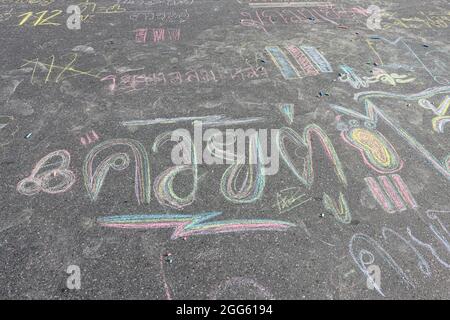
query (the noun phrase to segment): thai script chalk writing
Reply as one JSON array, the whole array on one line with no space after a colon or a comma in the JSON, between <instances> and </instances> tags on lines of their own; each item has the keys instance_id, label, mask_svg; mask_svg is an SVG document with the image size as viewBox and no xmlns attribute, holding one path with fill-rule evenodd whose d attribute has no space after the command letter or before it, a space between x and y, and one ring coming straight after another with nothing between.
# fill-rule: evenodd
<instances>
[{"instance_id":1,"label":"thai script chalk writing","mask_svg":"<svg viewBox=\"0 0 450 320\"><path fill-rule=\"evenodd\" d=\"M384 20L383 18L382 30L386 30L399 28L410 29L421 29L425 28L432 29L443 29L447 28L450 24L450 12L446 14L444 13L436 13L434 12L426 13L422 11L418 11L416 15L405 17L397 17L397 13L383 13Z\"/></svg>"},{"instance_id":2,"label":"thai script chalk writing","mask_svg":"<svg viewBox=\"0 0 450 320\"><path fill-rule=\"evenodd\" d=\"M42 192L52 194L63 193L70 189L75 182L76 179L74 173L69 169L70 161L70 155L68 151L64 150L58 150L49 154L40 160L35 166L29 176L19 182L17 186L17 191L22 194L29 196ZM59 158L59 162L54 162L55 158ZM47 169L44 172L43 169Z\"/></svg>"},{"instance_id":3,"label":"thai script chalk writing","mask_svg":"<svg viewBox=\"0 0 450 320\"><path fill-rule=\"evenodd\" d=\"M191 83L207 83L223 81L231 81L233 80L240 81L269 78L265 68L261 67L256 68L252 67L245 67L243 68L237 68L230 70L222 70L200 69L185 71L159 72L144 74L133 75L129 74L115 75L107 75L99 81L110 81L108 87L111 92L121 91L124 92L129 92L155 86L176 86L185 85Z\"/></svg>"},{"instance_id":4,"label":"thai script chalk writing","mask_svg":"<svg viewBox=\"0 0 450 320\"><path fill-rule=\"evenodd\" d=\"M171 41L179 41L181 37L181 30L178 28L149 28L151 29L145 28L135 29L135 43L147 43L148 33L150 32L152 41L155 45L160 42Z\"/></svg>"},{"instance_id":5,"label":"thai script chalk writing","mask_svg":"<svg viewBox=\"0 0 450 320\"><path fill-rule=\"evenodd\" d=\"M290 128L285 127L280 129L277 138L277 143L280 154L282 158L291 171L306 188L310 189L314 183L315 177L313 163L313 158L312 137L316 136L319 140L327 156L327 159L332 167L341 184L345 187L347 186L347 179L343 170L341 162L337 154L331 141L324 131L318 125L312 124L306 127L303 132L303 136L299 135L297 132ZM328 194L324 192L323 197L323 205L337 220L343 223L351 223L351 214L348 205L342 192L339 193L338 206L331 198ZM287 140L297 145L297 150L304 149L307 154L303 157L299 157L304 164L301 172L293 162L286 145Z\"/></svg>"},{"instance_id":6,"label":"thai script chalk writing","mask_svg":"<svg viewBox=\"0 0 450 320\"><path fill-rule=\"evenodd\" d=\"M190 135L182 134L180 143L177 147L187 151L189 159L186 159L188 164L179 165L169 168L162 172L159 176L155 178L154 191L157 199L160 204L172 207L178 209L180 209L193 203L196 197L198 182L198 175L195 144L193 144L190 138ZM174 190L174 181L177 175L189 173L189 171L192 175L192 191L187 195L181 198ZM171 140L172 132L162 133L156 138L152 149L154 153L158 153L160 147L167 142Z\"/></svg>"},{"instance_id":7,"label":"thai script chalk writing","mask_svg":"<svg viewBox=\"0 0 450 320\"><path fill-rule=\"evenodd\" d=\"M240 14L241 18L240 23L242 26L255 28L268 33L268 27L276 25L286 25L307 24L319 22L328 23L336 26L347 19L352 20L362 18L360 22L366 21L365 17L369 15L366 10L366 9L358 7L350 8L343 8L339 9L334 6L321 6L316 8L284 9L266 9L247 11L242 11Z\"/></svg>"},{"instance_id":8,"label":"thai script chalk writing","mask_svg":"<svg viewBox=\"0 0 450 320\"><path fill-rule=\"evenodd\" d=\"M77 4L81 10L81 19L83 22L87 22L93 19L97 14L104 15L111 15L125 13L127 10L119 4L115 4L107 6L100 6L95 2L91 2L90 0L86 0Z\"/></svg>"},{"instance_id":9,"label":"thai script chalk writing","mask_svg":"<svg viewBox=\"0 0 450 320\"><path fill-rule=\"evenodd\" d=\"M130 158L128 153L120 152L113 153L100 162L95 170L93 169L94 161L99 154L103 151L118 146L125 146L130 148L134 157L135 175L135 192L138 203L146 204L150 203L151 194L150 181L150 165L147 153L145 149L141 143L135 140L129 139L113 139L101 143L95 146L87 155L83 165L83 171L85 187L89 195L94 202L97 199L106 177L111 169L121 171L129 167L130 163Z\"/></svg>"},{"instance_id":10,"label":"thai script chalk writing","mask_svg":"<svg viewBox=\"0 0 450 320\"><path fill-rule=\"evenodd\" d=\"M129 6L129 5L144 6L156 6L161 5L170 7L185 6L189 6L193 4L195 0L117 0L117 3Z\"/></svg>"},{"instance_id":11,"label":"thai script chalk writing","mask_svg":"<svg viewBox=\"0 0 450 320\"><path fill-rule=\"evenodd\" d=\"M148 11L130 12L129 18L133 21L140 22L153 22L168 23L172 23L183 24L189 20L190 16L188 9L182 10L170 10Z\"/></svg>"}]
</instances>

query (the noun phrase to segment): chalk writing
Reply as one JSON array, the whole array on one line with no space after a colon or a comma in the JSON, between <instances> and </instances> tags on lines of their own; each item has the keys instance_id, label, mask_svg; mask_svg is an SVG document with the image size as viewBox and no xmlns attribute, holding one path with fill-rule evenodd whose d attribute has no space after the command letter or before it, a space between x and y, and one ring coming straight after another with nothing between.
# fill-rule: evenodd
<instances>
[{"instance_id":1,"label":"chalk writing","mask_svg":"<svg viewBox=\"0 0 450 320\"><path fill-rule=\"evenodd\" d=\"M154 190L157 199L160 204L172 207L178 209L180 209L193 203L196 195L198 182L198 176L196 154L195 145L191 142L190 135L184 134L180 138L183 145L176 145L180 148L189 151L182 154L190 154L190 159L184 163L190 163L188 164L175 166L164 171L155 179ZM191 171L192 175L192 190L186 197L181 197L176 194L174 190L174 181L177 175ZM159 147L168 141L170 141L172 136L172 132L167 132L161 134L156 138L152 148L154 153L159 152Z\"/></svg>"},{"instance_id":2,"label":"chalk writing","mask_svg":"<svg viewBox=\"0 0 450 320\"><path fill-rule=\"evenodd\" d=\"M94 171L93 166L95 158L104 150L117 146L128 146L132 151L135 162L135 192L138 203L146 204L150 203L151 194L150 179L150 171L148 155L145 149L141 143L135 140L129 139L113 139L101 143L95 146L87 155L83 165L84 184L89 195L94 202L97 199L106 177L110 169L120 171L129 167L130 159L127 153L114 153L102 160Z\"/></svg>"},{"instance_id":3,"label":"chalk writing","mask_svg":"<svg viewBox=\"0 0 450 320\"><path fill-rule=\"evenodd\" d=\"M265 68L261 67L245 67L243 68L237 68L230 70L224 70L198 69L187 71L158 72L134 75L128 74L124 74L120 76L114 75L108 75L100 79L100 81L110 81L108 86L109 91L113 93L119 91L125 93L143 89L154 86L176 86L185 85L191 83L217 83L220 81L240 81L269 78Z\"/></svg>"},{"instance_id":4,"label":"chalk writing","mask_svg":"<svg viewBox=\"0 0 450 320\"><path fill-rule=\"evenodd\" d=\"M29 196L42 192L53 194L63 193L69 190L75 182L76 179L74 173L69 169L70 161L70 155L68 151L64 150L58 150L47 155L38 162L33 169L30 175L19 182L17 186L17 191L22 194ZM51 160L59 159L58 163ZM41 169L47 169L44 171Z\"/></svg>"},{"instance_id":5,"label":"chalk writing","mask_svg":"<svg viewBox=\"0 0 450 320\"><path fill-rule=\"evenodd\" d=\"M147 36L150 30L152 36L152 40L154 44L161 42L170 41L174 42L180 40L181 36L181 32L179 28L156 28L150 29L146 28L143 28L135 30L135 39L136 43L147 43Z\"/></svg>"},{"instance_id":6,"label":"chalk writing","mask_svg":"<svg viewBox=\"0 0 450 320\"><path fill-rule=\"evenodd\" d=\"M251 11L244 11L240 12L240 24L245 27L251 27L262 31L268 34L268 27L272 27L278 25L293 25L317 23L326 23L335 26L339 26L343 21L350 20L360 22L361 24L366 22L366 18L369 14L366 9L360 7L346 8L342 6L338 8L339 7L333 5L331 6L320 6L308 8L283 8L285 9L267 8L258 9Z\"/></svg>"},{"instance_id":7,"label":"chalk writing","mask_svg":"<svg viewBox=\"0 0 450 320\"><path fill-rule=\"evenodd\" d=\"M247 165L241 163L237 163L229 166L224 173L221 180L221 190L226 199L234 203L251 203L257 201L261 196L264 190L266 181L263 162L263 157L260 144L259 135L256 134L249 137L249 156L250 158ZM235 185L241 172L244 167L248 167L245 174L246 178L240 187Z\"/></svg>"},{"instance_id":8,"label":"chalk writing","mask_svg":"<svg viewBox=\"0 0 450 320\"><path fill-rule=\"evenodd\" d=\"M280 154L286 164L303 185L309 189L312 187L315 177L314 173L312 140L313 134L318 138L327 156L327 158L340 182L345 188L347 185L347 180L339 158L333 146L331 141L324 131L318 126L314 124L310 124L303 130L303 137L291 128L284 127L280 129L277 135L277 143ZM330 212L337 220L343 223L351 223L351 214L343 193L339 193L339 205L336 204L326 192L323 197L323 204L326 210ZM301 173L292 160L286 147L286 140L289 140L298 146L297 150L305 149L308 154L304 157L300 157L303 163L303 170Z\"/></svg>"},{"instance_id":9,"label":"chalk writing","mask_svg":"<svg viewBox=\"0 0 450 320\"><path fill-rule=\"evenodd\" d=\"M402 84L414 82L415 78L406 78L409 76L405 75L400 75L396 73L394 73L388 74L385 70L378 68L374 68L373 72L375 76L369 77L364 77L367 83L375 83L379 82L390 85L395 86L398 84Z\"/></svg>"},{"instance_id":10,"label":"chalk writing","mask_svg":"<svg viewBox=\"0 0 450 320\"><path fill-rule=\"evenodd\" d=\"M33 60L24 60L26 63L21 66L22 67L29 65L33 65L33 68L30 81L34 85L35 76L38 68L43 71L46 75L45 76L44 83L48 83L50 81L57 83L64 79L63 75L67 73L73 76L79 76L81 75L95 78L99 78L100 71L96 74L91 73L93 70L83 71L78 69L74 66L78 58L78 54L75 53L71 54L72 58L65 66L55 64L55 55L50 56L50 63L44 63L39 61L39 57ZM54 69L61 71L55 75L57 76L52 79Z\"/></svg>"},{"instance_id":11,"label":"chalk writing","mask_svg":"<svg viewBox=\"0 0 450 320\"><path fill-rule=\"evenodd\" d=\"M35 26L43 26L52 25L57 26L62 24L60 23L59 23L54 20L53 19L61 15L64 12L61 10L53 10L51 11L47 10L43 10L45 11L35 12L37 13L31 12L26 12L17 16L20 17L18 18L23 17L20 21L18 25L18 26L22 26L26 24L29 20L30 18L34 19L34 22L30 25Z\"/></svg>"},{"instance_id":12,"label":"chalk writing","mask_svg":"<svg viewBox=\"0 0 450 320\"><path fill-rule=\"evenodd\" d=\"M292 188L287 188L277 192L276 199L276 206L278 209L280 214L282 214L290 211L297 207L298 207L311 200L311 198L305 199L306 195L301 193L300 195L301 189L297 187L290 187Z\"/></svg>"},{"instance_id":13,"label":"chalk writing","mask_svg":"<svg viewBox=\"0 0 450 320\"><path fill-rule=\"evenodd\" d=\"M130 13L129 19L136 22L152 22L182 24L189 20L190 16L188 9L178 9L176 10L162 10L142 11Z\"/></svg>"},{"instance_id":14,"label":"chalk writing","mask_svg":"<svg viewBox=\"0 0 450 320\"><path fill-rule=\"evenodd\" d=\"M450 13L438 13L434 12L426 13L422 11L417 11L416 15L404 17L397 17L396 13L383 13L384 19L382 29L385 30L402 28L405 29L421 29L426 28L434 30L439 29L444 29L449 27L450 21Z\"/></svg>"}]
</instances>

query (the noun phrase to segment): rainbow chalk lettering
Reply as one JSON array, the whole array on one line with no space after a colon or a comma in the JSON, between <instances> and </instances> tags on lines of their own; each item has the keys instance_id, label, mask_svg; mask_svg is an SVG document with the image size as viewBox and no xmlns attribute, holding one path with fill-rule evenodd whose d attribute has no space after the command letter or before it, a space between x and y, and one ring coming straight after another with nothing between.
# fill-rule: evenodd
<instances>
[{"instance_id":1,"label":"rainbow chalk lettering","mask_svg":"<svg viewBox=\"0 0 450 320\"><path fill-rule=\"evenodd\" d=\"M254 231L284 231L295 226L295 224L282 221L263 219L247 219L225 220L206 222L208 220L221 215L221 212L209 212L198 214L158 214L136 215L124 215L98 218L98 223L103 227L127 229L158 229L173 228L175 229L171 236L172 240L191 236L213 234L232 233Z\"/></svg>"},{"instance_id":2,"label":"rainbow chalk lettering","mask_svg":"<svg viewBox=\"0 0 450 320\"><path fill-rule=\"evenodd\" d=\"M195 147L191 140L189 133L180 132L181 130L177 132L181 141L175 148L180 148L183 155L190 155L190 159L185 159L184 163L189 163L184 165L179 165L169 168L162 172L159 176L155 178L154 189L155 195L159 203L163 205L178 209L180 209L193 203L194 202L198 186L198 175L196 155ZM174 190L174 181L177 175L187 172L192 172L192 190L186 197L181 197L176 194ZM158 152L160 147L165 143L171 140L173 136L173 131L163 133L156 138L152 149L154 153Z\"/></svg>"},{"instance_id":3,"label":"rainbow chalk lettering","mask_svg":"<svg viewBox=\"0 0 450 320\"><path fill-rule=\"evenodd\" d=\"M248 164L244 164L238 159L237 163L229 166L225 171L222 177L220 186L222 193L226 199L234 203L251 203L257 201L262 196L265 186L266 181L265 174L265 170L263 162L263 154L261 148L260 139L258 134L254 134L249 137L249 156L250 158ZM236 186L240 174L245 166L246 168L244 181L241 186Z\"/></svg>"},{"instance_id":4,"label":"rainbow chalk lettering","mask_svg":"<svg viewBox=\"0 0 450 320\"><path fill-rule=\"evenodd\" d=\"M306 186L309 190L314 182L313 156L312 139L314 134L320 141L329 161L341 183L345 186L347 185L347 180L340 161L331 141L324 131L318 126L314 124L310 124L303 130L303 137L291 128L284 127L279 130L277 137L277 142L278 148L283 159L289 168L305 187ZM294 164L286 147L286 140L289 140L295 143L300 149L304 149L308 154L303 158L303 170L301 173Z\"/></svg>"},{"instance_id":5,"label":"rainbow chalk lettering","mask_svg":"<svg viewBox=\"0 0 450 320\"><path fill-rule=\"evenodd\" d=\"M64 150L57 150L47 155L36 164L29 176L19 182L17 186L17 191L24 195L30 196L42 192L53 194L63 193L69 190L76 181L75 174L69 169L70 161L70 155L68 151ZM59 161L50 161L55 159L59 159ZM47 171L41 171L44 167Z\"/></svg>"},{"instance_id":6,"label":"rainbow chalk lettering","mask_svg":"<svg viewBox=\"0 0 450 320\"><path fill-rule=\"evenodd\" d=\"M128 154L123 152L117 152L110 155L100 162L95 170L93 170L94 159L104 150L118 146L125 146L130 148L134 156L135 164L135 193L139 204L149 204L151 196L150 166L147 153L143 145L138 141L130 139L113 139L101 143L93 147L86 157L82 168L85 187L93 202L97 199L106 177L110 169L118 171L126 169L130 164L130 158Z\"/></svg>"},{"instance_id":7,"label":"rainbow chalk lettering","mask_svg":"<svg viewBox=\"0 0 450 320\"><path fill-rule=\"evenodd\" d=\"M288 167L305 187L311 189L315 179L313 160L313 156L312 139L313 135L318 138L327 156L328 160L340 182L346 189L347 185L347 180L340 160L331 141L324 131L318 126L314 124L310 124L303 130L303 137L291 128L284 127L279 130L277 136L277 145L282 158ZM323 204L326 210L330 212L340 223L351 223L351 213L344 196L341 191L339 194L338 204L326 193L323 194ZM298 146L297 150L303 150L307 153L305 157L300 157L303 163L303 168L302 172L295 166L286 147L286 140L289 140Z\"/></svg>"},{"instance_id":8,"label":"rainbow chalk lettering","mask_svg":"<svg viewBox=\"0 0 450 320\"><path fill-rule=\"evenodd\" d=\"M417 209L418 205L400 175L394 174L388 177L384 176L378 177L378 181L372 177L368 177L364 179L370 190L374 198L384 210L389 213L400 212L407 210L407 205L413 209Z\"/></svg>"}]
</instances>

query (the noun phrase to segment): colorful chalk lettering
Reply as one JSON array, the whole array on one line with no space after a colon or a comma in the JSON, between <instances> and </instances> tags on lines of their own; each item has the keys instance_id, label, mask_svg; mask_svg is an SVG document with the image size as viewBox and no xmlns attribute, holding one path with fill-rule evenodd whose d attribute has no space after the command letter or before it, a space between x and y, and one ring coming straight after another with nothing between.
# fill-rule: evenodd
<instances>
[{"instance_id":1,"label":"colorful chalk lettering","mask_svg":"<svg viewBox=\"0 0 450 320\"><path fill-rule=\"evenodd\" d=\"M111 139L103 142L93 147L86 157L83 166L83 174L85 187L93 202L97 199L106 177L111 169L118 171L126 169L130 164L130 158L128 154L123 152L117 152L108 156L100 162L95 170L93 169L94 161L102 151L118 146L122 146L129 147L133 154L135 162L135 192L137 200L139 204L149 204L151 196L150 175L150 166L147 153L143 145L138 141L130 139Z\"/></svg>"},{"instance_id":2,"label":"colorful chalk lettering","mask_svg":"<svg viewBox=\"0 0 450 320\"><path fill-rule=\"evenodd\" d=\"M31 196L43 192L51 194L56 194L63 193L69 190L75 182L76 180L75 174L70 169L70 155L68 151L64 150L57 150L47 155L37 162L30 175L19 182L17 186L17 191L24 195ZM56 159L60 159L57 162L51 161Z\"/></svg>"}]
</instances>

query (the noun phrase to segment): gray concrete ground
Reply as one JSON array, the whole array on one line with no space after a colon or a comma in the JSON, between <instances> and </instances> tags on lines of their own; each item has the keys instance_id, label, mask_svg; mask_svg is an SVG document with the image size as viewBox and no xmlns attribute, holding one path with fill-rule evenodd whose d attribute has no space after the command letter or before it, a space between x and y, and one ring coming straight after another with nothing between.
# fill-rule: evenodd
<instances>
[{"instance_id":1,"label":"gray concrete ground","mask_svg":"<svg viewBox=\"0 0 450 320\"><path fill-rule=\"evenodd\" d=\"M1 47L0 86L0 298L11 299L448 299L450 258L449 153L450 86L449 1L343 1L315 2L276 0L128 0L116 1L0 0ZM230 152L221 157L218 135L228 129L261 130L247 139L247 160L254 159L256 164L217 163L234 155ZM207 129L215 129L216 163L207 162L207 142L200 143ZM174 147L184 146L189 164L173 164L172 153ZM81 9L81 29L76 29L76 13L66 11L71 4ZM182 128L184 145L170 140L170 132ZM263 145L271 145L271 159Z\"/></svg>"}]
</instances>

